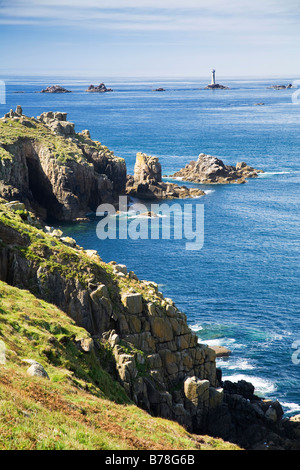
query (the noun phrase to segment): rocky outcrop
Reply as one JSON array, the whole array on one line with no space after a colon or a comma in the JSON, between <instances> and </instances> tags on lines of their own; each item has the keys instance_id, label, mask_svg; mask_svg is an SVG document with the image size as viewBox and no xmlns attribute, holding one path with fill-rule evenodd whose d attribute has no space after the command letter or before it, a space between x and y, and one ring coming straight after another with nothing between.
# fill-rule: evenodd
<instances>
[{"instance_id":1,"label":"rocky outcrop","mask_svg":"<svg viewBox=\"0 0 300 470\"><path fill-rule=\"evenodd\" d=\"M67 119L67 113L63 112L45 112L38 116L37 120L44 124L56 134L66 136L75 136L75 127L74 123L68 122Z\"/></svg>"},{"instance_id":2,"label":"rocky outcrop","mask_svg":"<svg viewBox=\"0 0 300 470\"><path fill-rule=\"evenodd\" d=\"M41 90L41 93L70 93L71 91L58 85L52 85L54 86L50 86L45 89Z\"/></svg>"},{"instance_id":3,"label":"rocky outcrop","mask_svg":"<svg viewBox=\"0 0 300 470\"><path fill-rule=\"evenodd\" d=\"M253 178L258 176L258 173L262 173L262 170L257 170L249 166L244 162L238 162L235 166L225 165L223 161L213 156L202 153L199 156L197 161L192 161L182 169L172 175L172 177L176 178L180 177L182 180L205 184L209 184L216 183L220 184L237 183L245 183L247 178Z\"/></svg>"},{"instance_id":4,"label":"rocky outcrop","mask_svg":"<svg viewBox=\"0 0 300 470\"><path fill-rule=\"evenodd\" d=\"M134 176L128 175L127 179L126 192L129 196L145 199L163 199L186 198L198 197L206 194L203 191L196 188L189 188L169 182L162 182L162 174L161 165L157 157L147 155L143 153L137 153L135 166L134 169Z\"/></svg>"},{"instance_id":5,"label":"rocky outcrop","mask_svg":"<svg viewBox=\"0 0 300 470\"><path fill-rule=\"evenodd\" d=\"M104 83L100 83L99 85L95 86L91 84L86 91L87 92L93 92L100 93L110 92L114 91L110 88L107 88Z\"/></svg>"},{"instance_id":6,"label":"rocky outcrop","mask_svg":"<svg viewBox=\"0 0 300 470\"><path fill-rule=\"evenodd\" d=\"M0 158L0 195L9 201L17 199L26 204L27 208L38 213L42 219L52 219L62 221L70 221L86 217L87 213L95 212L98 206L105 202L115 202L120 194L125 193L126 177L126 165L124 160L115 156L109 149L98 142L92 141L86 131L76 135L74 123L67 121L67 114L62 112L47 112L42 114L36 119L24 116L18 107L13 116L0 120L0 134L2 142L0 146L0 151L4 152L5 158ZM24 126L24 131L20 133L19 123Z\"/></svg>"}]
</instances>

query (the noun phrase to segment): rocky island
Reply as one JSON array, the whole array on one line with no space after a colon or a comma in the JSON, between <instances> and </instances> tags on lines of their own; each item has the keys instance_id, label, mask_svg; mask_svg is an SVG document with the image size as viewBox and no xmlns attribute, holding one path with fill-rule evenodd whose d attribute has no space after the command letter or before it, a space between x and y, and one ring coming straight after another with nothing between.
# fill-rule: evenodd
<instances>
[{"instance_id":1,"label":"rocky island","mask_svg":"<svg viewBox=\"0 0 300 470\"><path fill-rule=\"evenodd\" d=\"M58 85L52 85L54 86L50 86L45 89L41 90L41 93L71 93L71 91Z\"/></svg>"},{"instance_id":2,"label":"rocky island","mask_svg":"<svg viewBox=\"0 0 300 470\"><path fill-rule=\"evenodd\" d=\"M170 177L179 178L185 181L204 184L223 184L236 183L241 184L246 182L246 178L253 178L257 177L259 173L263 173L263 170L257 170L243 162L238 162L235 166L225 165L223 161L213 156L202 153L199 156L197 161L192 161L183 168Z\"/></svg>"},{"instance_id":3,"label":"rocky island","mask_svg":"<svg viewBox=\"0 0 300 470\"><path fill-rule=\"evenodd\" d=\"M86 92L91 92L100 93L110 92L114 91L110 88L107 88L104 83L100 83L98 86L94 86L92 83L86 90Z\"/></svg>"},{"instance_id":4,"label":"rocky island","mask_svg":"<svg viewBox=\"0 0 300 470\"><path fill-rule=\"evenodd\" d=\"M196 188L189 188L169 182L163 182L161 165L158 158L153 156L149 156L143 153L137 153L136 157L136 161L134 169L134 175L128 175L126 185L126 194L130 196L142 199L163 199L186 198L190 198L204 196L205 192Z\"/></svg>"}]
</instances>

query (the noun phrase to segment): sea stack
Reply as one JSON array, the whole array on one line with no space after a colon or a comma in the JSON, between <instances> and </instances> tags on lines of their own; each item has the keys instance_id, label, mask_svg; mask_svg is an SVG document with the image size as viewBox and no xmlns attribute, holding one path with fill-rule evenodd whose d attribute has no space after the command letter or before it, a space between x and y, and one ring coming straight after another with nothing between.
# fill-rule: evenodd
<instances>
[{"instance_id":1,"label":"sea stack","mask_svg":"<svg viewBox=\"0 0 300 470\"><path fill-rule=\"evenodd\" d=\"M140 152L136 156L136 161L134 169L134 175L127 175L126 194L129 196L142 199L166 199L199 197L205 195L205 192L197 188L189 188L172 183L162 181L162 172L161 165L158 158L154 156L150 156Z\"/></svg>"}]
</instances>

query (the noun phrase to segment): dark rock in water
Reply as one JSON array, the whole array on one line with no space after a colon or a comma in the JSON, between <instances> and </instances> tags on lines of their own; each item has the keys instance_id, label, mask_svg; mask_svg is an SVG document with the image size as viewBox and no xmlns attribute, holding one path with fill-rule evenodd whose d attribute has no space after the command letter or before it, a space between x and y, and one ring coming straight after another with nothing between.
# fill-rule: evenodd
<instances>
[{"instance_id":1,"label":"dark rock in water","mask_svg":"<svg viewBox=\"0 0 300 470\"><path fill-rule=\"evenodd\" d=\"M293 88L293 85L291 84L287 84L289 85L274 85L266 88L271 89L279 90L284 89L288 89Z\"/></svg>"},{"instance_id":2,"label":"dark rock in water","mask_svg":"<svg viewBox=\"0 0 300 470\"><path fill-rule=\"evenodd\" d=\"M58 85L53 85L55 86L50 86L45 89L41 90L41 93L71 93L71 91L64 88Z\"/></svg>"},{"instance_id":3,"label":"dark rock in water","mask_svg":"<svg viewBox=\"0 0 300 470\"><path fill-rule=\"evenodd\" d=\"M97 92L99 93L110 92L114 91L110 88L107 88L104 83L101 83L97 86L95 86L91 84L86 91L87 92Z\"/></svg>"},{"instance_id":4,"label":"dark rock in water","mask_svg":"<svg viewBox=\"0 0 300 470\"><path fill-rule=\"evenodd\" d=\"M206 85L205 89L217 89L228 90L231 88L218 84L211 84L207 86Z\"/></svg>"},{"instance_id":5,"label":"dark rock in water","mask_svg":"<svg viewBox=\"0 0 300 470\"><path fill-rule=\"evenodd\" d=\"M134 176L128 175L127 179L126 190L127 195L144 199L162 199L185 198L199 197L205 195L203 191L196 188L189 188L169 182L162 182L162 175L161 166L157 157L151 156L141 153L137 153L135 166L134 169Z\"/></svg>"},{"instance_id":6,"label":"dark rock in water","mask_svg":"<svg viewBox=\"0 0 300 470\"><path fill-rule=\"evenodd\" d=\"M249 166L244 162L237 162L236 167L224 164L223 161L213 156L202 153L199 156L197 161L191 161L186 167L175 173L172 177L179 177L183 180L198 183L207 184L216 183L220 184L237 183L241 184L246 182L246 178L257 177L258 173L262 173L262 170L257 170Z\"/></svg>"}]
</instances>

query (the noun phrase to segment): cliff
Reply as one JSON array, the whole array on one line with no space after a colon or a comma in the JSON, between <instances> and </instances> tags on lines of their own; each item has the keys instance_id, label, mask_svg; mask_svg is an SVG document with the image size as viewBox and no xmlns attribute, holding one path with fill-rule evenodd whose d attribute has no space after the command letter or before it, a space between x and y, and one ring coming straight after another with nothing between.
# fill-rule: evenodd
<instances>
[{"instance_id":1,"label":"cliff","mask_svg":"<svg viewBox=\"0 0 300 470\"><path fill-rule=\"evenodd\" d=\"M11 111L4 118L0 119L0 195L8 200L18 199L26 204L27 208L37 212L42 219L53 219L61 221L72 221L86 216L87 213L94 212L101 203L115 201L119 195L125 192L126 178L126 165L124 159L117 157L102 144L91 139L88 131L76 133L73 123L68 122L66 113L54 112L44 113L37 118L28 118L22 114L22 110L19 106L15 112Z\"/></svg>"},{"instance_id":2,"label":"cliff","mask_svg":"<svg viewBox=\"0 0 300 470\"><path fill-rule=\"evenodd\" d=\"M297 436L298 425L282 418L282 411L279 403L262 400L255 396L253 386L242 381L237 384L222 381L221 373L216 367L215 352L207 346L198 343L198 338L188 327L185 314L178 309L173 301L164 297L154 282L139 280L133 272L128 272L126 267L115 262L105 264L96 252L83 250L74 240L62 236L58 231L48 232L40 227L34 215L27 212L19 205L8 204L3 201L0 205L0 280L12 286L32 292L38 302L45 301L61 310L79 327L87 332L79 346L86 352L105 350L110 358L105 365L111 376L119 382L129 399L152 416L158 416L175 421L186 428L189 432L206 434L232 441L246 448L266 448L276 439L276 448L298 448ZM59 356L56 341L52 339L42 354L43 361L56 361ZM51 322L51 331L64 331L54 316ZM72 366L75 376L77 367ZM11 343L7 336L4 342ZM49 322L52 314L49 310ZM18 327L20 334L24 331Z\"/></svg>"},{"instance_id":3,"label":"cliff","mask_svg":"<svg viewBox=\"0 0 300 470\"><path fill-rule=\"evenodd\" d=\"M39 309L34 323L49 325L52 334L46 348L40 346L41 339L32 328L23 325L23 315L13 322L12 336L21 338L25 336L39 355L26 359L47 365L60 364L61 345L65 341L70 349L68 378L72 371L76 377L83 374L77 370L73 345L77 346L82 354L96 354L97 358L83 367L98 376L103 368L118 382L120 394L152 416L166 418L183 426L189 432L220 437L248 449L272 448L295 449L300 447L298 423L284 419L281 406L278 402L258 398L252 385L242 380L236 384L222 380L222 373L216 366L216 352L204 344L199 344L197 336L189 329L185 313L180 311L172 300L164 297L155 282L139 280L135 274L116 262L104 263L97 252L83 249L72 239L39 223L41 216L64 220L73 220L84 215L103 201L113 201L115 196L126 190L126 163L99 143L91 140L88 130L77 134L65 113L44 113L36 119L24 117L19 107L0 121L0 193L4 199L0 200L0 281L21 290L15 293L26 301L29 290L39 306L41 301L51 305L46 323ZM141 154L137 161L134 178L135 182L157 187L161 184L161 170L158 159ZM54 306L81 330L81 340L67 339ZM0 333L10 350L12 343L4 317ZM54 381L51 371L43 373L42 365L31 362L33 369ZM101 379L94 379L92 389L98 393L102 386ZM62 343L57 344L58 333Z\"/></svg>"}]
</instances>

